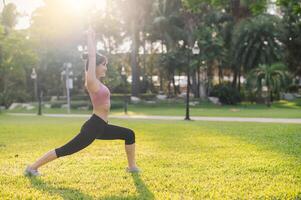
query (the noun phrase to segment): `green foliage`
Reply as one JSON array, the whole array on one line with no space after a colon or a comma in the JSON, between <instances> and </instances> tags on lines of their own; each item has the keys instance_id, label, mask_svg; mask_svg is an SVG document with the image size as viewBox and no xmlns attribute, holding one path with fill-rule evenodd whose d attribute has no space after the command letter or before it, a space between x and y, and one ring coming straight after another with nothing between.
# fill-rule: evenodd
<instances>
[{"instance_id":1,"label":"green foliage","mask_svg":"<svg viewBox=\"0 0 301 200\"><path fill-rule=\"evenodd\" d=\"M154 6L153 14L154 18L153 22L152 23L152 27L151 32L153 39L161 39L167 47L167 51L172 50L177 46L177 41L183 39L185 33L183 29L184 27L184 22L182 18L181 17L180 9L182 8L182 5L180 0L158 0Z\"/></svg>"},{"instance_id":2,"label":"green foliage","mask_svg":"<svg viewBox=\"0 0 301 200\"><path fill-rule=\"evenodd\" d=\"M30 78L31 68L36 65L38 59L32 48L31 43L25 39L26 35L24 32L11 31L9 34L4 34L2 27L0 25L0 50L1 48L0 57L0 92L1 90L0 99L0 105L7 107L13 102L16 101L23 102L29 99L31 92L27 93L28 86L31 82L30 83Z\"/></svg>"},{"instance_id":3,"label":"green foliage","mask_svg":"<svg viewBox=\"0 0 301 200\"><path fill-rule=\"evenodd\" d=\"M233 9L233 5L235 2L236 1L230 0L183 0L185 7L194 11L198 12L203 5L206 4L210 5L218 9L222 9L231 10ZM252 14L256 15L265 12L266 9L269 2L268 0L255 0L257 1L251 0L238 0L237 2L239 2L240 8L246 8L250 10L251 10Z\"/></svg>"},{"instance_id":4,"label":"green foliage","mask_svg":"<svg viewBox=\"0 0 301 200\"><path fill-rule=\"evenodd\" d=\"M210 94L210 96L218 97L221 103L224 104L230 105L234 105L240 102L241 100L239 91L235 88L234 88L229 84L225 83L223 84L219 84L214 86Z\"/></svg>"},{"instance_id":5,"label":"green foliage","mask_svg":"<svg viewBox=\"0 0 301 200\"><path fill-rule=\"evenodd\" d=\"M4 6L1 17L1 21L2 25L6 28L12 29L16 24L17 22L17 18L18 14L17 12L16 5L12 3L9 3L5 6Z\"/></svg>"},{"instance_id":6,"label":"green foliage","mask_svg":"<svg viewBox=\"0 0 301 200\"><path fill-rule=\"evenodd\" d=\"M270 101L271 101L273 97L273 93L276 93L276 95L279 95L280 91L282 91L288 84L286 81L286 77L288 76L287 71L287 67L282 63L275 63L271 65L260 65L256 68L251 71L250 72L249 77L249 81L256 80L256 83L255 88L256 86L258 92L261 92L262 88L262 86L266 86L267 88L267 105L270 106Z\"/></svg>"},{"instance_id":7,"label":"green foliage","mask_svg":"<svg viewBox=\"0 0 301 200\"><path fill-rule=\"evenodd\" d=\"M281 55L280 33L279 29L280 21L278 17L269 15L260 15L253 18L244 20L236 27L233 38L233 61L236 66L242 66L246 72L256 67L260 64L271 64L280 60L282 53Z\"/></svg>"},{"instance_id":8,"label":"green foliage","mask_svg":"<svg viewBox=\"0 0 301 200\"><path fill-rule=\"evenodd\" d=\"M30 29L23 31L14 31L13 28L17 21L18 14L13 4L7 4L1 15L1 21L5 28L1 27L0 46L0 71L1 104L7 106L14 101L26 101L33 95L32 88L33 84L29 77L32 67L37 68L40 89L48 96L64 95L64 81L61 76L63 63L68 62L73 63L74 84L73 95L83 95L83 68L84 64L77 49L78 45L85 47L85 41L84 33L89 17L97 33L96 37L104 53L109 59L107 77L103 80L113 92L130 92L131 88L130 83L124 87L120 74L121 65L125 67L128 74L132 73L133 86L139 84L140 72L145 82L138 92L151 90L155 92L156 88L150 86L150 75L160 75L161 85L166 87L166 81L170 82L174 74L186 71L188 67L198 68L200 64L206 65L208 81L208 85L211 85L213 75L218 75L222 82L223 73L234 74L234 81L239 76L244 76L251 70L262 64L270 65L275 62L284 61L295 76L301 73L300 51L301 47L300 4L299 0L277 0L283 14L283 18L264 14L269 2L265 0L131 0L116 0L108 1L105 12L101 12L94 7L84 7L79 14L70 9L66 9L67 1L55 0L45 0L45 4L34 11L32 16ZM132 55L121 53L117 51L121 44L129 39L133 42L130 51ZM191 56L191 47L197 39L200 50L200 56ZM273 92L279 91L279 83L275 84ZM153 54L148 56L148 51Z\"/></svg>"},{"instance_id":9,"label":"green foliage","mask_svg":"<svg viewBox=\"0 0 301 200\"><path fill-rule=\"evenodd\" d=\"M282 40L281 40L284 45L285 49L285 61L287 64L290 71L297 75L301 76L301 59L300 55L301 41L301 5L299 0L278 0L277 2L280 7L283 14L282 22L283 26L283 35Z\"/></svg>"}]
</instances>

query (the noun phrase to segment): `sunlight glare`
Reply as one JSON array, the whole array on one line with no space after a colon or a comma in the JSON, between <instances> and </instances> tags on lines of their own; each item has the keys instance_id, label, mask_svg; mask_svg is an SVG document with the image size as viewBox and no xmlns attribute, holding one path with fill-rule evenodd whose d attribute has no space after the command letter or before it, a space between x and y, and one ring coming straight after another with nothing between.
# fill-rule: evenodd
<instances>
[{"instance_id":1,"label":"sunlight glare","mask_svg":"<svg viewBox=\"0 0 301 200\"><path fill-rule=\"evenodd\" d=\"M95 8L98 10L102 10L102 11L106 9L106 0L76 0L78 1L70 0L66 0L66 6L67 6L71 9L78 14L82 14L86 11L91 10Z\"/></svg>"}]
</instances>

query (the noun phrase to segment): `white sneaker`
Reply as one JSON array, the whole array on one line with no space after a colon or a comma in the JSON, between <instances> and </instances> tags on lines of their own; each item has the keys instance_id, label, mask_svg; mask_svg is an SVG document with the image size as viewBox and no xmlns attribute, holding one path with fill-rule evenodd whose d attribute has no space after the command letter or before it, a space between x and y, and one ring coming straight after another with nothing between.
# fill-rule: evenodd
<instances>
[{"instance_id":1,"label":"white sneaker","mask_svg":"<svg viewBox=\"0 0 301 200\"><path fill-rule=\"evenodd\" d=\"M30 166L27 166L24 172L24 175L27 176L41 176L41 174L36 170L30 168Z\"/></svg>"},{"instance_id":2,"label":"white sneaker","mask_svg":"<svg viewBox=\"0 0 301 200\"><path fill-rule=\"evenodd\" d=\"M126 172L131 173L139 173L142 171L137 167L129 168L128 166L126 169Z\"/></svg>"}]
</instances>

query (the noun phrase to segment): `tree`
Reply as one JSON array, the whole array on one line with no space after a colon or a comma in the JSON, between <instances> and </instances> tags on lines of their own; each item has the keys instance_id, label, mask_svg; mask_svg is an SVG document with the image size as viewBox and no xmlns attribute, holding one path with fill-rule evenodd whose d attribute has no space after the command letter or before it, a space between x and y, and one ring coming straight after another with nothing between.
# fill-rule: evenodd
<instances>
[{"instance_id":1,"label":"tree","mask_svg":"<svg viewBox=\"0 0 301 200\"><path fill-rule=\"evenodd\" d=\"M140 34L144 29L144 24L147 15L147 11L152 4L153 1L147 0L121 0L121 8L122 22L124 25L124 31L129 37L131 41L131 55L130 53L131 61L132 83L132 96L137 96L140 92L140 69L138 60L138 56L140 40Z\"/></svg>"},{"instance_id":2,"label":"tree","mask_svg":"<svg viewBox=\"0 0 301 200\"><path fill-rule=\"evenodd\" d=\"M301 5L299 0L277 0L277 2L281 9L283 16L282 20L283 28L283 37L280 41L284 44L285 50L285 60L291 72L293 72L295 76L297 75L301 76L301 58L300 54L301 44Z\"/></svg>"},{"instance_id":3,"label":"tree","mask_svg":"<svg viewBox=\"0 0 301 200\"><path fill-rule=\"evenodd\" d=\"M164 44L166 47L167 53L170 49L172 51L177 45L177 41L182 40L185 34L183 30L184 26L184 22L182 18L181 19L181 15L180 11L182 7L181 1L179 0L157 0L155 5L154 6L154 12L153 31L153 35L162 41L162 45Z\"/></svg>"},{"instance_id":4,"label":"tree","mask_svg":"<svg viewBox=\"0 0 301 200\"><path fill-rule=\"evenodd\" d=\"M180 59L175 56L179 50L179 41L184 39L184 33L185 35L184 26L184 22L181 16L180 10L182 9L182 5L180 0L157 0L154 5L153 16L153 20L150 32L152 33L150 37L161 42L161 55L160 64L164 69L160 70L160 85L162 90L163 77L166 77L168 81L168 90L170 95L170 82L172 82L174 87L174 94L176 95L174 75L177 68L177 61L171 59ZM164 50L164 45L166 48L166 53Z\"/></svg>"},{"instance_id":5,"label":"tree","mask_svg":"<svg viewBox=\"0 0 301 200\"><path fill-rule=\"evenodd\" d=\"M33 21L28 31L28 36L32 42L34 49L39 56L39 61L36 66L39 80L42 80L39 85L45 95L51 96L54 95L58 96L63 95L65 83L61 79L61 73L63 70L63 65L65 62L69 62L73 64L73 70L75 77L78 74L82 74L84 70L84 64L80 57L80 52L78 52L78 45L83 43L85 26L87 23L87 16L86 18L73 12L71 9L66 9L66 1L52 0L45 0L44 5L38 8L33 12L31 21ZM58 13L55 15L52 13Z\"/></svg>"},{"instance_id":6,"label":"tree","mask_svg":"<svg viewBox=\"0 0 301 200\"><path fill-rule=\"evenodd\" d=\"M223 70L229 67L231 62L230 55L232 33L233 25L234 27L233 18L229 14L215 10L210 7L206 7L206 11L204 11L203 19L197 30L197 38L200 49L200 58L203 62L207 63L208 69L207 68L208 83L207 87L208 94L212 84L213 67L217 67L218 71L219 83L223 82L222 81L223 75Z\"/></svg>"},{"instance_id":7,"label":"tree","mask_svg":"<svg viewBox=\"0 0 301 200\"><path fill-rule=\"evenodd\" d=\"M32 44L27 40L25 38L26 34L12 30L9 35L4 35L4 28L0 25L0 47L1 51L0 56L0 105L4 105L7 109L12 102L16 101L20 102L30 100L30 91L28 90L30 82L31 67L35 65L38 59L32 48Z\"/></svg>"},{"instance_id":8,"label":"tree","mask_svg":"<svg viewBox=\"0 0 301 200\"><path fill-rule=\"evenodd\" d=\"M281 33L279 30L280 19L278 17L269 15L260 15L253 18L249 19L242 20L236 28L234 32L232 49L234 66L238 66L236 69L240 75L243 71L247 72L258 66L261 64L265 64L270 65L275 62L278 62L281 58L281 46L280 39Z\"/></svg>"},{"instance_id":9,"label":"tree","mask_svg":"<svg viewBox=\"0 0 301 200\"><path fill-rule=\"evenodd\" d=\"M18 15L17 10L15 4L11 3L10 3L6 5L4 4L3 12L2 10L1 22L5 29L5 33L8 34L15 26L17 22L17 17Z\"/></svg>"},{"instance_id":10,"label":"tree","mask_svg":"<svg viewBox=\"0 0 301 200\"><path fill-rule=\"evenodd\" d=\"M286 75L287 77L286 70L286 66L281 63L276 63L272 64L261 64L256 68L250 71L249 82L250 81L252 81L250 79L255 79L256 81L257 92L261 93L262 87L264 84L267 88L267 93L266 102L268 107L272 106L271 105L271 101L273 97L273 90L283 87L285 85Z\"/></svg>"}]
</instances>

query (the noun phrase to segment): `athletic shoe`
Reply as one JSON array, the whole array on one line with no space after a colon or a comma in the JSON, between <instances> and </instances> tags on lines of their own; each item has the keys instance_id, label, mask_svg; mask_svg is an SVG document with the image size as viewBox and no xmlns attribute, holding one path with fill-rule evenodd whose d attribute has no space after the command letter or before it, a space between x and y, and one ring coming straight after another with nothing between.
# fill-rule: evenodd
<instances>
[{"instance_id":1,"label":"athletic shoe","mask_svg":"<svg viewBox=\"0 0 301 200\"><path fill-rule=\"evenodd\" d=\"M127 167L126 170L126 172L131 173L139 173L142 171L137 167L131 168Z\"/></svg>"},{"instance_id":2,"label":"athletic shoe","mask_svg":"<svg viewBox=\"0 0 301 200\"><path fill-rule=\"evenodd\" d=\"M41 175L37 170L31 169L28 165L24 172L24 175L27 176L41 176Z\"/></svg>"}]
</instances>

